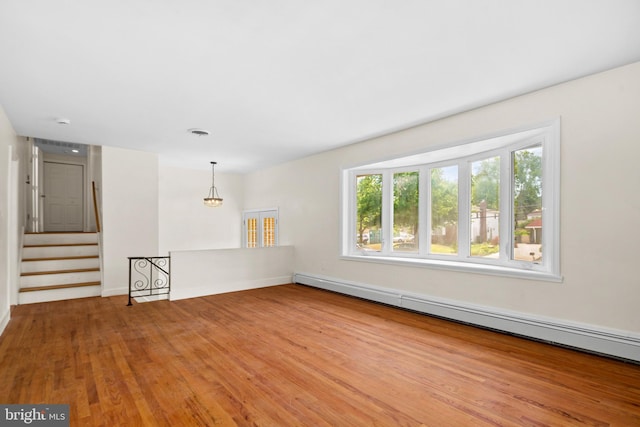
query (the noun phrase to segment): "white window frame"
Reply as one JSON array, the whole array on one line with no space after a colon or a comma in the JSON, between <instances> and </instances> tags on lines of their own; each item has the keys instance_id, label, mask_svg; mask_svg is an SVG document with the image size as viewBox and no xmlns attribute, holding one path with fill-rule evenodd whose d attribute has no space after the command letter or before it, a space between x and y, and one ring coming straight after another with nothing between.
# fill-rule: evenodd
<instances>
[{"instance_id":1,"label":"white window frame","mask_svg":"<svg viewBox=\"0 0 640 427\"><path fill-rule=\"evenodd\" d=\"M264 236L263 219L269 217L275 218L274 241L274 247L279 245L279 208L268 208L266 209L252 209L243 211L242 226L242 237L243 241L242 246L244 248L248 248L247 241L248 237L247 222L248 218L257 218L257 235L256 248L264 248Z\"/></svg>"},{"instance_id":2,"label":"white window frame","mask_svg":"<svg viewBox=\"0 0 640 427\"><path fill-rule=\"evenodd\" d=\"M410 155L342 169L341 204L341 259L428 267L557 282L562 281L560 267L560 117L540 124L499 133L493 135L436 147L431 150ZM514 236L513 211L512 152L538 145L542 146L542 213L543 219L542 240L544 244L541 262L537 263L512 259ZM470 193L470 162L496 156L500 156L501 167L500 182L500 204L501 220L499 225L501 240L498 260L470 256L468 245L461 243L470 240L470 225L467 219L471 216ZM429 202L430 198L430 169L458 164L458 254L454 256L445 254L429 254L431 235ZM417 252L393 251L391 243L393 238L393 173L419 171L419 247ZM380 251L369 251L356 247L356 175L382 174L383 180L382 199L382 243Z\"/></svg>"}]
</instances>

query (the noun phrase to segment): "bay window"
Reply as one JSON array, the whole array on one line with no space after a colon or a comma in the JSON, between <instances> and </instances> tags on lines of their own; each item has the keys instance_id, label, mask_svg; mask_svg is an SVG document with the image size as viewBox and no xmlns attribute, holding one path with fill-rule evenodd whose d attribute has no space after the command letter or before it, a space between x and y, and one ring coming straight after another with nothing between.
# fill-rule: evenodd
<instances>
[{"instance_id":1,"label":"bay window","mask_svg":"<svg viewBox=\"0 0 640 427\"><path fill-rule=\"evenodd\" d=\"M396 263L556 281L561 280L559 268L559 119L526 129L445 146L409 156L343 169L342 232L342 255L345 259L362 261Z\"/></svg>"}]
</instances>

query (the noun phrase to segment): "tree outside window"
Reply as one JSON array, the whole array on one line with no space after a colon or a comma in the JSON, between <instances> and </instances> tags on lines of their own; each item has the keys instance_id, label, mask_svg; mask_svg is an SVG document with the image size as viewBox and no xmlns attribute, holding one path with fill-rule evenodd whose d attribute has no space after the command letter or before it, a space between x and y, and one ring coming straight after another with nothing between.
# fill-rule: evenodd
<instances>
[{"instance_id":1,"label":"tree outside window","mask_svg":"<svg viewBox=\"0 0 640 427\"><path fill-rule=\"evenodd\" d=\"M431 169L431 201L430 205L431 209L430 213L431 221L431 239L430 252L434 254L458 254L458 165L451 166Z\"/></svg>"},{"instance_id":2,"label":"tree outside window","mask_svg":"<svg viewBox=\"0 0 640 427\"><path fill-rule=\"evenodd\" d=\"M514 232L515 240L512 258L519 261L541 262L542 254L542 147L538 146L515 151L513 155L513 196Z\"/></svg>"},{"instance_id":3,"label":"tree outside window","mask_svg":"<svg viewBox=\"0 0 640 427\"><path fill-rule=\"evenodd\" d=\"M372 174L370 175L360 175L356 177L356 194L357 204L356 215L357 245L362 248L379 251L381 248L381 229L382 207L382 174Z\"/></svg>"},{"instance_id":4,"label":"tree outside window","mask_svg":"<svg viewBox=\"0 0 640 427\"><path fill-rule=\"evenodd\" d=\"M394 200L393 221L393 251L416 252L418 248L419 201L419 172L400 172L393 175L393 196Z\"/></svg>"},{"instance_id":5,"label":"tree outside window","mask_svg":"<svg viewBox=\"0 0 640 427\"><path fill-rule=\"evenodd\" d=\"M470 228L471 232L470 251L471 256L484 257L494 257L499 253L500 231L500 156L496 156L471 163L471 221Z\"/></svg>"}]
</instances>

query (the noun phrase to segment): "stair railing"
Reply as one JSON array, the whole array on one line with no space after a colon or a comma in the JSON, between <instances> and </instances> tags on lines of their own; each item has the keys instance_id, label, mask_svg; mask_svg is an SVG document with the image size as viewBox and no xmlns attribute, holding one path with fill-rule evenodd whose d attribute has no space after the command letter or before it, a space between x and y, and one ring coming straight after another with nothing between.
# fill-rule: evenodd
<instances>
[{"instance_id":1,"label":"stair railing","mask_svg":"<svg viewBox=\"0 0 640 427\"><path fill-rule=\"evenodd\" d=\"M132 306L132 298L152 296L167 295L170 293L170 256L164 256L162 257L129 257L129 297L128 306Z\"/></svg>"}]
</instances>

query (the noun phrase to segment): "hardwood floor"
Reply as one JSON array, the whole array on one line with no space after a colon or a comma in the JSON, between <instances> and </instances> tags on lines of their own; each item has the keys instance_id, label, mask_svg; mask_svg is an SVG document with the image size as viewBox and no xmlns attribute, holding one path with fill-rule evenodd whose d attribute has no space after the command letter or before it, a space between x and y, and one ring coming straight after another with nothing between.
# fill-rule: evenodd
<instances>
[{"instance_id":1,"label":"hardwood floor","mask_svg":"<svg viewBox=\"0 0 640 427\"><path fill-rule=\"evenodd\" d=\"M127 297L95 298L17 306L0 343L0 403L70 403L71 426L246 426L570 426L640 426L640 366L487 331L299 285L287 285L173 302L161 301L126 307Z\"/></svg>"}]
</instances>

